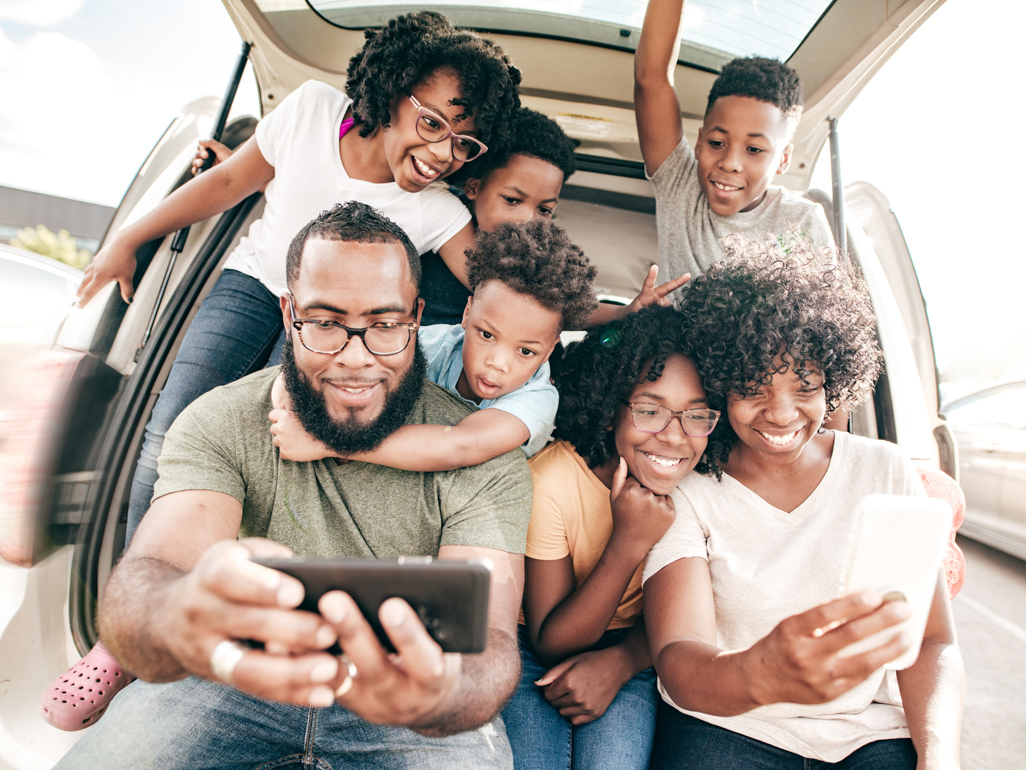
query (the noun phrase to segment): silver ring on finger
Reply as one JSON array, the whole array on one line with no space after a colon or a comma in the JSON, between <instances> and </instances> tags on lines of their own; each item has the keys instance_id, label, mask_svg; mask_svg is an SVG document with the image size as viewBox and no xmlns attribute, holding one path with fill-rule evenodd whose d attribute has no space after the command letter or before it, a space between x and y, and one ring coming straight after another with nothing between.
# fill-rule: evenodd
<instances>
[{"instance_id":1,"label":"silver ring on finger","mask_svg":"<svg viewBox=\"0 0 1026 770\"><path fill-rule=\"evenodd\" d=\"M344 653L338 657L340 664L346 668L346 677L336 690L335 693L336 697L340 697L346 694L352 688L354 680L358 674L356 666L348 656Z\"/></svg>"},{"instance_id":2,"label":"silver ring on finger","mask_svg":"<svg viewBox=\"0 0 1026 770\"><path fill-rule=\"evenodd\" d=\"M246 653L246 648L238 642L230 640L223 640L216 645L211 654L210 661L211 670L216 678L228 684L234 684L234 670Z\"/></svg>"}]
</instances>

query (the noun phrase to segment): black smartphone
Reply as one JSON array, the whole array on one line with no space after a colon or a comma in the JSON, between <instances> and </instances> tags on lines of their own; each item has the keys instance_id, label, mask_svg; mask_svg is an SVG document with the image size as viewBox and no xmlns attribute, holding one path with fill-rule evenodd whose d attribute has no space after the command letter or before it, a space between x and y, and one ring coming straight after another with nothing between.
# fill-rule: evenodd
<instances>
[{"instance_id":1,"label":"black smartphone","mask_svg":"<svg viewBox=\"0 0 1026 770\"><path fill-rule=\"evenodd\" d=\"M315 613L320 596L331 590L343 590L351 596L385 648L395 651L379 620L378 611L382 602L391 597L403 598L413 608L429 633L445 652L476 653L483 652L487 642L489 597L491 566L489 560L436 560L429 557L401 557L393 560L360 559L254 558L254 562L293 576L305 586L305 597L299 608ZM342 651L335 645L329 652L338 654Z\"/></svg>"}]
</instances>

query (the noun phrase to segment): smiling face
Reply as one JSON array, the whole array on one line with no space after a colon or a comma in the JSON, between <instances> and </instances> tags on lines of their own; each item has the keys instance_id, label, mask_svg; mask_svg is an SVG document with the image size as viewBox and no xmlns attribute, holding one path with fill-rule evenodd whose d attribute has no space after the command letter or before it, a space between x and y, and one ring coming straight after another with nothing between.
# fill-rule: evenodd
<instances>
[{"instance_id":1,"label":"smiling face","mask_svg":"<svg viewBox=\"0 0 1026 770\"><path fill-rule=\"evenodd\" d=\"M463 350L463 370L456 388L461 396L476 403L497 398L512 392L524 385L548 358L558 341L562 320L561 314L544 307L532 297L514 291L500 281L490 280L477 287L465 310L462 325L465 331Z\"/></svg>"},{"instance_id":2,"label":"smiling face","mask_svg":"<svg viewBox=\"0 0 1026 770\"><path fill-rule=\"evenodd\" d=\"M674 416L663 430L656 434L639 431L634 425L630 408L622 405L617 411L613 423L615 447L618 455L625 459L630 473L643 486L657 494L667 495L696 466L706 448L708 438L687 436L684 432L679 418ZM660 405L674 411L708 408L708 402L695 366L687 357L677 354L667 357L662 374L655 382L644 381L634 386L627 400L633 403L646 403ZM612 458L611 465L617 463L619 458Z\"/></svg>"},{"instance_id":3,"label":"smiling face","mask_svg":"<svg viewBox=\"0 0 1026 770\"><path fill-rule=\"evenodd\" d=\"M405 93L393 99L389 128L384 130L383 139L385 158L397 185L406 192L419 192L431 183L452 173L464 164L452 155L452 137L430 144L417 133L418 110ZM476 136L473 118L467 117L457 120L465 108L452 105L452 101L461 97L461 82L452 70L438 70L409 90L423 107L445 120L455 133Z\"/></svg>"},{"instance_id":4,"label":"smiling face","mask_svg":"<svg viewBox=\"0 0 1026 770\"><path fill-rule=\"evenodd\" d=\"M794 373L793 366L789 364L786 371L778 371L768 384L761 385L756 394L745 396L733 393L727 400L727 417L739 440L733 451L740 462L751 461L786 464L797 460L805 446L815 437L825 418L827 409L824 375L815 365L808 365L809 373L803 379ZM774 368L780 368L786 362L779 358L774 360Z\"/></svg>"},{"instance_id":5,"label":"smiling face","mask_svg":"<svg viewBox=\"0 0 1026 770\"><path fill-rule=\"evenodd\" d=\"M775 175L784 173L789 165L791 152L789 125L776 105L749 97L732 95L718 98L705 118L695 150L700 183L712 210L721 217L752 209L760 203Z\"/></svg>"},{"instance_id":6,"label":"smiling face","mask_svg":"<svg viewBox=\"0 0 1026 770\"><path fill-rule=\"evenodd\" d=\"M418 322L423 305L411 276L407 254L400 243L367 243L313 239L305 243L299 274L292 287L298 319L334 320L349 327L360 328L379 322ZM417 347L415 334L405 350L395 355L377 356L370 353L360 338L351 335L342 351L332 355L312 352L304 347L296 330L292 327L288 299L283 296L281 303L284 321L291 337L296 368L312 392L320 396L332 421L358 429L373 424L385 409L386 402L398 391L411 367Z\"/></svg>"},{"instance_id":7,"label":"smiling face","mask_svg":"<svg viewBox=\"0 0 1026 770\"><path fill-rule=\"evenodd\" d=\"M562 170L547 161L521 154L515 154L506 165L491 172L483 179L469 179L464 188L465 196L474 202L472 206L479 230L490 232L502 222L526 222L535 219L551 219L556 207L564 178Z\"/></svg>"}]
</instances>

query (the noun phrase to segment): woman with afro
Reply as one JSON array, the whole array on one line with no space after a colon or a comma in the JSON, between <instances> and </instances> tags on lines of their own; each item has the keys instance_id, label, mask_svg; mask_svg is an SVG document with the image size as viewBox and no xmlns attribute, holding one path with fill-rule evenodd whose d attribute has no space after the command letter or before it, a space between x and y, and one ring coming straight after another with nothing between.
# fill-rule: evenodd
<instances>
[{"instance_id":1,"label":"woman with afro","mask_svg":"<svg viewBox=\"0 0 1026 770\"><path fill-rule=\"evenodd\" d=\"M867 592L838 598L856 505L869 493L925 496L916 468L895 445L822 428L826 417L837 408L854 406L870 391L882 365L868 291L855 266L815 251L802 238L754 243L727 242L728 258L694 281L683 297L684 335L712 406L726 413L710 439L713 473L688 475L672 495L677 517L646 560L644 575L646 624L662 696L652 768L732 767L787 768L958 768L963 674L944 580L939 579L918 661L904 671L883 669L911 644L903 633L866 652L844 656L843 647L908 618L908 604Z\"/></svg>"},{"instance_id":2,"label":"woman with afro","mask_svg":"<svg viewBox=\"0 0 1026 770\"><path fill-rule=\"evenodd\" d=\"M593 330L567 351L557 381L560 393L555 432L557 440L531 459L534 499L527 541L523 623L518 630L523 669L520 685L503 713L517 770L576 767L582 770L646 768L651 751L658 698L642 613L641 562L675 517L669 492L694 468L709 470L706 436L714 429L718 414L712 411L680 333L681 317L676 310L656 306Z\"/></svg>"},{"instance_id":3,"label":"woman with afro","mask_svg":"<svg viewBox=\"0 0 1026 770\"><path fill-rule=\"evenodd\" d=\"M491 151L503 151L518 104L519 73L499 47L469 32L455 29L438 13L421 12L395 18L380 30L367 30L365 44L350 61L345 93L315 80L301 85L258 123L255 135L224 161L179 188L144 217L114 234L88 267L78 294L83 305L103 286L116 279L126 302L131 300L137 249L147 242L227 210L266 185L264 212L226 262L222 273L191 324L149 422L130 497L128 521L129 540L150 505L164 434L181 411L202 394L276 361L284 339L278 298L286 292L285 259L291 240L304 225L334 204L355 200L375 207L403 228L420 253L437 250L453 273L465 282L465 251L474 247L474 231L468 209L446 190L428 186ZM101 643L44 694L43 717L60 729L77 730L94 723L127 678ZM85 712L59 700L60 687L67 677L77 681L98 666L114 672L112 682Z\"/></svg>"}]
</instances>

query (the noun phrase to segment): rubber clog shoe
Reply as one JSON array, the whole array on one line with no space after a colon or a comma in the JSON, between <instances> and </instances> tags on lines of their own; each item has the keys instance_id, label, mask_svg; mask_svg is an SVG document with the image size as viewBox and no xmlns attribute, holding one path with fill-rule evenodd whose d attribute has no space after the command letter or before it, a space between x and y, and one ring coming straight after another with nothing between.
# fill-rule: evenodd
<instances>
[{"instance_id":1,"label":"rubber clog shoe","mask_svg":"<svg viewBox=\"0 0 1026 770\"><path fill-rule=\"evenodd\" d=\"M64 731L82 730L98 721L115 695L134 679L121 669L123 668L101 642L96 644L88 654L74 666L52 683L43 696L40 707L42 717L53 726Z\"/></svg>"}]
</instances>

